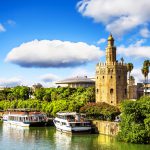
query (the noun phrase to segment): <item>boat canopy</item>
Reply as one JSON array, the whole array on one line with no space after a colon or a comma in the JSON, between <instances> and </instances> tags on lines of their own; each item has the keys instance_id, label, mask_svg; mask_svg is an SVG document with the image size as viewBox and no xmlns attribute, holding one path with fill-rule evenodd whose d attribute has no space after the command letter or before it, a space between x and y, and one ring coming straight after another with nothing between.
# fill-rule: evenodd
<instances>
[{"instance_id":1,"label":"boat canopy","mask_svg":"<svg viewBox=\"0 0 150 150\"><path fill-rule=\"evenodd\" d=\"M79 115L79 113L73 112L58 112L57 115L65 116L72 115Z\"/></svg>"}]
</instances>

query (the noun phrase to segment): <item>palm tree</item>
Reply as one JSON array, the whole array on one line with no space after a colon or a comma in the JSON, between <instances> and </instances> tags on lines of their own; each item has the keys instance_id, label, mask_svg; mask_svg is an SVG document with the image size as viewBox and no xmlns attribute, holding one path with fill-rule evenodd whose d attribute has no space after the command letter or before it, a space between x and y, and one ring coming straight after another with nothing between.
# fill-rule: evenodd
<instances>
[{"instance_id":1,"label":"palm tree","mask_svg":"<svg viewBox=\"0 0 150 150\"><path fill-rule=\"evenodd\" d=\"M143 64L143 66L148 66L146 67L150 66L150 60L145 60Z\"/></svg>"},{"instance_id":2,"label":"palm tree","mask_svg":"<svg viewBox=\"0 0 150 150\"><path fill-rule=\"evenodd\" d=\"M141 70L144 77L145 78L145 83L144 81L145 87L145 94L146 92L146 85L147 81L146 80L148 80L149 67L150 66L143 66L143 68Z\"/></svg>"},{"instance_id":3,"label":"palm tree","mask_svg":"<svg viewBox=\"0 0 150 150\"><path fill-rule=\"evenodd\" d=\"M132 71L134 66L133 65L132 63L128 63L127 66L127 70L129 73L129 86L130 84L130 77L131 71Z\"/></svg>"},{"instance_id":4,"label":"palm tree","mask_svg":"<svg viewBox=\"0 0 150 150\"><path fill-rule=\"evenodd\" d=\"M147 72L149 73L150 60L145 60L143 64L144 65L142 66L147 68ZM148 73L147 75L147 83L148 81Z\"/></svg>"}]
</instances>

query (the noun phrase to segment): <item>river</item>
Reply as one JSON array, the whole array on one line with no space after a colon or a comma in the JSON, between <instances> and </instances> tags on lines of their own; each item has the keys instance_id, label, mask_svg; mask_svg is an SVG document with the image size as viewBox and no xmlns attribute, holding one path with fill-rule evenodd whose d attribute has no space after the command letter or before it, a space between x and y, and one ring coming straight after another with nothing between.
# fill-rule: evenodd
<instances>
[{"instance_id":1,"label":"river","mask_svg":"<svg viewBox=\"0 0 150 150\"><path fill-rule=\"evenodd\" d=\"M27 129L19 127L16 128L16 127L0 124L0 150L150 150L150 145L146 145L130 144L117 142L113 137L95 134L84 134L72 135L64 133L60 133L59 131L56 131L54 127L49 127L31 128Z\"/></svg>"}]
</instances>

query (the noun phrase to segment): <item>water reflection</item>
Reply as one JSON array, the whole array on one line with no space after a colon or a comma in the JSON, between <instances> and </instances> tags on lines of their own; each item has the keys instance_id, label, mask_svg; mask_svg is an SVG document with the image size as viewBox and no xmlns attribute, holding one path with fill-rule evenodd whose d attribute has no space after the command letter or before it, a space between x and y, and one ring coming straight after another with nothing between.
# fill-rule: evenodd
<instances>
[{"instance_id":1,"label":"water reflection","mask_svg":"<svg viewBox=\"0 0 150 150\"><path fill-rule=\"evenodd\" d=\"M54 127L26 128L12 126L0 125L0 149L11 150L148 150L150 149L150 145L140 145L132 144L120 143L115 140L115 138L108 136L92 134L80 134L74 135L63 133L56 131Z\"/></svg>"},{"instance_id":2,"label":"water reflection","mask_svg":"<svg viewBox=\"0 0 150 150\"><path fill-rule=\"evenodd\" d=\"M57 149L61 148L66 150L70 150L71 149L71 145L72 135L66 133L62 133L58 131L56 131L54 135L55 142L56 148Z\"/></svg>"},{"instance_id":3,"label":"water reflection","mask_svg":"<svg viewBox=\"0 0 150 150\"><path fill-rule=\"evenodd\" d=\"M90 150L92 147L94 138L96 138L96 136L92 136L89 134L82 135L84 134L78 134L74 135L66 133L62 133L58 131L56 131L55 135L54 133L54 138L56 139L55 143L56 145L56 149L58 149L58 150L60 149L64 150L62 149L69 150Z\"/></svg>"},{"instance_id":4,"label":"water reflection","mask_svg":"<svg viewBox=\"0 0 150 150\"><path fill-rule=\"evenodd\" d=\"M43 127L39 128L26 128L17 126L8 125L4 124L2 127L2 141L0 141L0 145L1 143L5 148L6 146L5 150L7 149L6 145L7 145L9 150L11 149L18 150L41 150L41 149L45 150L50 149L55 149L52 147L54 147L53 143L54 143L52 138L48 138L54 135L55 130L51 130L48 128Z\"/></svg>"}]
</instances>

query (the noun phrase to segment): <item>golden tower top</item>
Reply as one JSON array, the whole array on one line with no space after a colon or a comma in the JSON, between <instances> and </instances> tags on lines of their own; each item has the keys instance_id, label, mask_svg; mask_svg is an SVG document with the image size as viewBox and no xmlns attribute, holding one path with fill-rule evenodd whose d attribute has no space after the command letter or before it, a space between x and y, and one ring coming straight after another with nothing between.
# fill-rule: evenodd
<instances>
[{"instance_id":1,"label":"golden tower top","mask_svg":"<svg viewBox=\"0 0 150 150\"><path fill-rule=\"evenodd\" d=\"M110 36L108 38L108 46L114 46L114 39L111 33Z\"/></svg>"},{"instance_id":2,"label":"golden tower top","mask_svg":"<svg viewBox=\"0 0 150 150\"><path fill-rule=\"evenodd\" d=\"M116 62L116 47L114 45L114 39L111 33L110 36L108 38L108 46L106 48L106 63L108 64Z\"/></svg>"}]
</instances>

